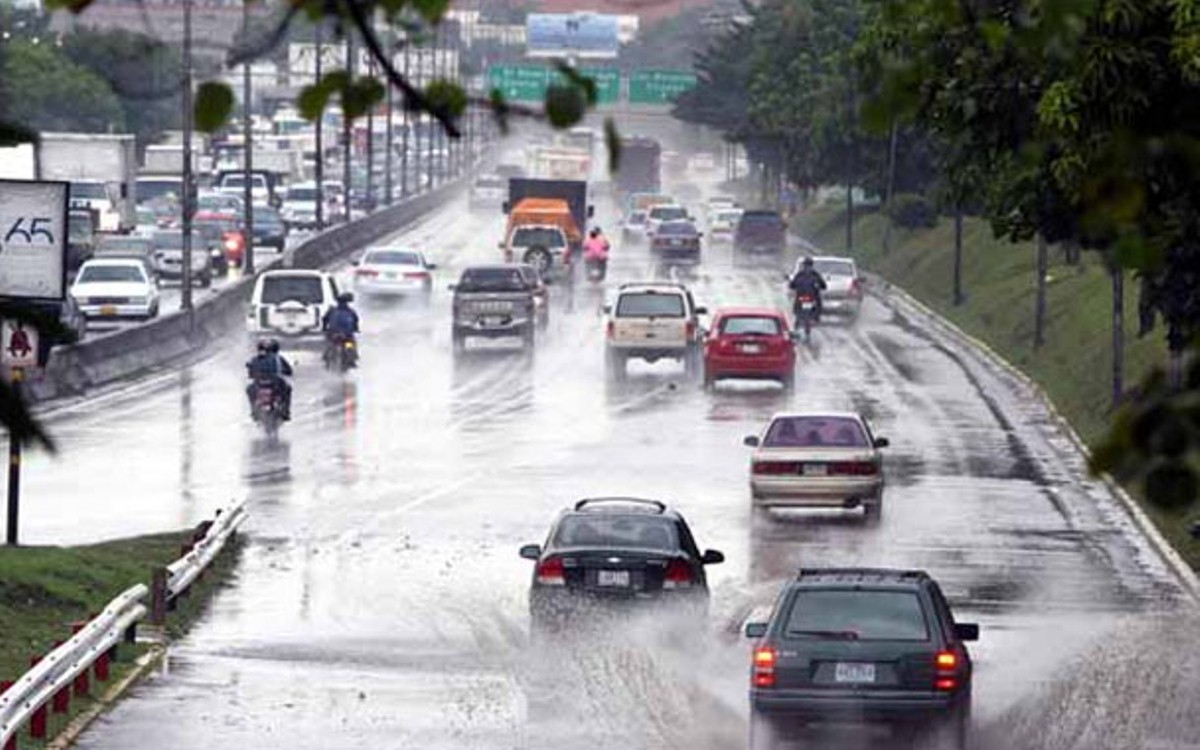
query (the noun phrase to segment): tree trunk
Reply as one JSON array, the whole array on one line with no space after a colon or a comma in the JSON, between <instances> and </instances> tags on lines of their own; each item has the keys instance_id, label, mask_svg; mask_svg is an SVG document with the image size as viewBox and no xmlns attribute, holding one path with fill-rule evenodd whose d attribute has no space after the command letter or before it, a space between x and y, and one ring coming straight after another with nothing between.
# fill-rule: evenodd
<instances>
[{"instance_id":1,"label":"tree trunk","mask_svg":"<svg viewBox=\"0 0 1200 750\"><path fill-rule=\"evenodd\" d=\"M1034 349L1039 349L1045 344L1046 288L1047 264L1047 246L1044 236L1039 234L1037 240L1036 272L1037 280L1036 287Z\"/></svg>"},{"instance_id":2,"label":"tree trunk","mask_svg":"<svg viewBox=\"0 0 1200 750\"><path fill-rule=\"evenodd\" d=\"M893 225L891 214L894 192L898 130L897 126L893 120L890 136L884 213L885 211L885 225L882 243L882 252L886 255L890 250Z\"/></svg>"},{"instance_id":3,"label":"tree trunk","mask_svg":"<svg viewBox=\"0 0 1200 750\"><path fill-rule=\"evenodd\" d=\"M1110 269L1112 284L1112 406L1117 407L1122 400L1124 389L1123 377L1124 372L1124 270L1120 265L1114 263Z\"/></svg>"},{"instance_id":4,"label":"tree trunk","mask_svg":"<svg viewBox=\"0 0 1200 750\"><path fill-rule=\"evenodd\" d=\"M846 233L846 253L852 253L854 246L854 231L853 227L854 221L854 209L853 186L847 183Z\"/></svg>"},{"instance_id":5,"label":"tree trunk","mask_svg":"<svg viewBox=\"0 0 1200 750\"><path fill-rule=\"evenodd\" d=\"M953 305L958 306L963 304L965 300L962 287L962 261L963 239L963 225L964 217L961 203L957 203L955 207L954 224L954 246L953 269Z\"/></svg>"}]
</instances>

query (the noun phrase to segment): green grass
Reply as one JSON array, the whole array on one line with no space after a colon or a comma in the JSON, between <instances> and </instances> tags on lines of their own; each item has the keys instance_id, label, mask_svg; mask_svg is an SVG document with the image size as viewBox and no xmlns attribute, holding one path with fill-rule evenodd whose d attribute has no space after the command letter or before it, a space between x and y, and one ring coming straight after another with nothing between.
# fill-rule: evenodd
<instances>
[{"instance_id":1,"label":"green grass","mask_svg":"<svg viewBox=\"0 0 1200 750\"><path fill-rule=\"evenodd\" d=\"M139 537L80 547L0 547L0 668L0 680L14 680L29 668L31 657L43 655L71 635L71 625L101 611L111 599L133 585L150 582L152 568L165 565L179 557L182 543L191 536L191 530ZM179 635L203 611L213 587L222 584L236 564L238 544L234 543L210 568L203 583L198 583L168 619L168 634ZM122 646L108 684L112 684L130 668L142 649ZM88 701L72 700L70 716L51 716L49 728L51 736L65 728L67 721L88 705ZM22 730L22 748L37 747ZM99 695L104 688L93 683L92 695Z\"/></svg>"},{"instance_id":2,"label":"green grass","mask_svg":"<svg viewBox=\"0 0 1200 750\"><path fill-rule=\"evenodd\" d=\"M1080 265L1067 265L1059 249L1051 247L1047 299L1046 346L1033 349L1036 244L1014 244L993 237L989 224L970 218L964 224L963 283L966 300L962 306L953 305L953 222L944 219L936 228L916 231L893 229L890 253L881 252L885 220L879 213L866 213L856 221L854 255L863 267L895 283L988 345L1039 383L1058 409L1086 442L1093 443L1106 431L1111 414L1111 280L1096 256L1084 252ZM1162 328L1142 339L1137 339L1137 284L1130 276L1125 283L1126 339L1125 388L1134 387L1151 368L1165 364L1167 353ZM828 253L845 253L845 212L839 207L827 207L801 214L792 222L793 230ZM1188 514L1170 514L1142 504L1166 536L1194 568L1200 568L1200 547L1187 536Z\"/></svg>"}]
</instances>

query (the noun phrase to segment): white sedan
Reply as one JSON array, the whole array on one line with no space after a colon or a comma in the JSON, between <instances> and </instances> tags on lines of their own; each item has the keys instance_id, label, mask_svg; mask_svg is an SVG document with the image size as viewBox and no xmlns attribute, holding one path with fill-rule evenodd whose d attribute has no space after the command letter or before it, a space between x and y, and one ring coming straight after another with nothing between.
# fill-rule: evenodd
<instances>
[{"instance_id":1,"label":"white sedan","mask_svg":"<svg viewBox=\"0 0 1200 750\"><path fill-rule=\"evenodd\" d=\"M783 413L774 417L761 435L746 437L745 444L755 449L751 461L750 484L754 507L835 508L851 509L862 506L868 520L876 520L881 516L884 481L880 449L888 446L888 439L874 436L865 420L858 413Z\"/></svg>"},{"instance_id":2,"label":"white sedan","mask_svg":"<svg viewBox=\"0 0 1200 750\"><path fill-rule=\"evenodd\" d=\"M86 319L153 318L159 314L159 293L143 261L129 258L91 259L83 264L69 292Z\"/></svg>"},{"instance_id":3,"label":"white sedan","mask_svg":"<svg viewBox=\"0 0 1200 750\"><path fill-rule=\"evenodd\" d=\"M737 225L744 211L739 208L723 208L710 215L708 227L710 238L714 241L732 242Z\"/></svg>"},{"instance_id":4,"label":"white sedan","mask_svg":"<svg viewBox=\"0 0 1200 750\"><path fill-rule=\"evenodd\" d=\"M362 295L399 295L420 294L428 298L432 291L432 271L436 269L436 265L427 261L422 253L401 247L381 247L367 250L355 264L355 288Z\"/></svg>"}]
</instances>

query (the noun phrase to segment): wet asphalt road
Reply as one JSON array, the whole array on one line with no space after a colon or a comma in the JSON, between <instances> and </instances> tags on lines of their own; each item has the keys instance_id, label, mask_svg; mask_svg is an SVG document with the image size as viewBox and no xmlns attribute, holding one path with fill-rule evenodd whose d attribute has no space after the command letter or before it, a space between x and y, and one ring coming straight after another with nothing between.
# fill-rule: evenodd
<instances>
[{"instance_id":1,"label":"wet asphalt road","mask_svg":"<svg viewBox=\"0 0 1200 750\"><path fill-rule=\"evenodd\" d=\"M572 298L556 286L552 324L531 361L516 352L480 351L456 363L450 353L448 284L468 261L493 261L501 216L468 214L461 197L399 238L443 264L433 304L364 305L363 367L347 378L325 374L312 354L297 355L295 421L269 446L244 413L241 340L188 370L160 375L53 413L51 424L62 445L62 459L27 462L24 531L27 541L64 543L181 527L205 517L233 496L249 498L248 542L234 584L217 595L209 613L171 653L166 669L89 730L84 748L734 748L744 746L747 645L734 636L742 619L770 602L780 582L800 565L863 564L926 568L942 581L960 620L981 622L975 689L975 721L986 729L1060 679L1069 665L1089 664L1095 645L1144 615L1176 612L1183 599L1175 582L1042 408L1010 378L955 345L930 339L918 318L871 299L856 326L822 326L803 353L795 393L737 383L707 394L672 364L632 365L627 383L605 382L600 289L581 285ZM628 494L669 500L685 513L702 547L724 550L729 562L711 569L712 621L698 629L667 621L634 620L578 642L551 647L529 644L525 600L530 567L515 554L522 543L541 541L555 512L583 495ZM890 441L884 522L867 528L858 514L784 514L751 519L743 438L779 409L859 408ZM727 250L711 249L691 287L706 306L784 303L776 268L734 268ZM651 269L645 249L617 248L608 282L644 278ZM877 738L850 736L837 747L879 747Z\"/></svg>"}]
</instances>

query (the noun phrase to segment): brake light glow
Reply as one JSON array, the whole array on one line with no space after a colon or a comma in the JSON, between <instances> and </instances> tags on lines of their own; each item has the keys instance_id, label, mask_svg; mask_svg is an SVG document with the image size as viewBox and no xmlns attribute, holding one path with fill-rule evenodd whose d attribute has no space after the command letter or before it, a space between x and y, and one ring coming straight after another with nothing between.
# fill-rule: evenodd
<instances>
[{"instance_id":1,"label":"brake light glow","mask_svg":"<svg viewBox=\"0 0 1200 750\"><path fill-rule=\"evenodd\" d=\"M540 562L537 566L536 575L537 582L541 585L550 586L565 586L565 568L561 558L551 557Z\"/></svg>"},{"instance_id":2,"label":"brake light glow","mask_svg":"<svg viewBox=\"0 0 1200 750\"><path fill-rule=\"evenodd\" d=\"M778 461L755 461L752 468L752 473L764 475L776 475L795 474L799 472L800 468L798 464L794 462Z\"/></svg>"},{"instance_id":3,"label":"brake light glow","mask_svg":"<svg viewBox=\"0 0 1200 750\"><path fill-rule=\"evenodd\" d=\"M776 683L776 675L775 671L777 660L777 654L774 648L765 646L755 648L753 655L752 683L755 687L764 688L774 687Z\"/></svg>"},{"instance_id":4,"label":"brake light glow","mask_svg":"<svg viewBox=\"0 0 1200 750\"><path fill-rule=\"evenodd\" d=\"M685 336L689 341L695 338L696 330L696 325L694 321L688 321L686 325L685 332Z\"/></svg>"},{"instance_id":5,"label":"brake light glow","mask_svg":"<svg viewBox=\"0 0 1200 750\"><path fill-rule=\"evenodd\" d=\"M936 666L939 671L952 671L956 669L958 664L958 659L955 653L947 651L941 651L936 656Z\"/></svg>"},{"instance_id":6,"label":"brake light glow","mask_svg":"<svg viewBox=\"0 0 1200 750\"><path fill-rule=\"evenodd\" d=\"M937 678L935 685L936 689L940 691L953 691L957 686L957 681L953 678L945 677L943 678Z\"/></svg>"},{"instance_id":7,"label":"brake light glow","mask_svg":"<svg viewBox=\"0 0 1200 750\"><path fill-rule=\"evenodd\" d=\"M935 681L935 688L939 691L952 691L958 688L957 674L959 666L959 659L957 654L951 651L939 651L935 657L935 663L937 674Z\"/></svg>"},{"instance_id":8,"label":"brake light glow","mask_svg":"<svg viewBox=\"0 0 1200 750\"><path fill-rule=\"evenodd\" d=\"M232 237L228 237L224 242L224 246L227 251L235 251L239 249L239 243L236 238Z\"/></svg>"},{"instance_id":9,"label":"brake light glow","mask_svg":"<svg viewBox=\"0 0 1200 750\"><path fill-rule=\"evenodd\" d=\"M606 329L606 334L607 338L611 340L615 337L615 322L610 320L607 324Z\"/></svg>"},{"instance_id":10,"label":"brake light glow","mask_svg":"<svg viewBox=\"0 0 1200 750\"><path fill-rule=\"evenodd\" d=\"M378 271L372 269L364 268L360 268L356 270L356 276L361 277L374 278L379 275Z\"/></svg>"},{"instance_id":11,"label":"brake light glow","mask_svg":"<svg viewBox=\"0 0 1200 750\"><path fill-rule=\"evenodd\" d=\"M837 462L828 464L828 473L836 475L857 476L871 476L876 474L878 470L877 466L873 462L867 461L856 461L852 462Z\"/></svg>"},{"instance_id":12,"label":"brake light glow","mask_svg":"<svg viewBox=\"0 0 1200 750\"><path fill-rule=\"evenodd\" d=\"M681 560L671 560L667 567L664 576L663 589L673 589L690 588L693 583L692 571L689 565L685 562Z\"/></svg>"},{"instance_id":13,"label":"brake light glow","mask_svg":"<svg viewBox=\"0 0 1200 750\"><path fill-rule=\"evenodd\" d=\"M850 292L853 296L862 297L862 291L861 280L855 278L851 283L850 288Z\"/></svg>"}]
</instances>

